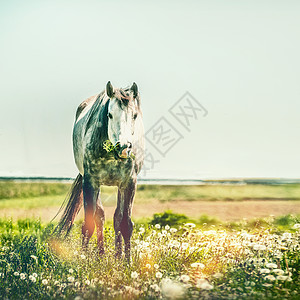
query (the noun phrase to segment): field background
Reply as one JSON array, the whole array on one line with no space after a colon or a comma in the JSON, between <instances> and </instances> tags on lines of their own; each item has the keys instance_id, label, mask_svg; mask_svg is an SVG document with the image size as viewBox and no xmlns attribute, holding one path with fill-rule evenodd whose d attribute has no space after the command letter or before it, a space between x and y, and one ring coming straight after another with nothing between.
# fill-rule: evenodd
<instances>
[{"instance_id":1,"label":"field background","mask_svg":"<svg viewBox=\"0 0 300 300\"><path fill-rule=\"evenodd\" d=\"M139 184L133 210L133 219L149 218L155 213L171 210L176 213L182 213L193 219L197 220L201 215L208 215L224 221L233 221L245 218L249 219L292 214L300 214L300 184L281 184L277 185L267 184L227 184L216 182L212 184L200 185L175 185ZM11 217L15 219L27 217L40 217L42 221L47 222L54 217L67 194L72 182L30 182L7 180L1 180L0 185L0 218ZM117 187L103 186L101 196L105 211L107 221L111 221L116 205ZM82 210L77 219L82 218Z\"/></svg>"}]
</instances>

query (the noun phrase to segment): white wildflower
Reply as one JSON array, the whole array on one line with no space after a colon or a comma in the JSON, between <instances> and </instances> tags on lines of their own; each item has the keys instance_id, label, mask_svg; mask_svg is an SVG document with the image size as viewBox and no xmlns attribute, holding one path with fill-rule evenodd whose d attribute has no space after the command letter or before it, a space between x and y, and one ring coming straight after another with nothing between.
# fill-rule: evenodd
<instances>
[{"instance_id":1,"label":"white wildflower","mask_svg":"<svg viewBox=\"0 0 300 300\"><path fill-rule=\"evenodd\" d=\"M267 280L274 281L277 279L272 275L269 275L265 276L266 281Z\"/></svg>"},{"instance_id":2,"label":"white wildflower","mask_svg":"<svg viewBox=\"0 0 300 300\"><path fill-rule=\"evenodd\" d=\"M161 287L162 293L165 298L173 299L182 298L184 294L184 289L182 285L169 279L163 279L161 283Z\"/></svg>"},{"instance_id":3,"label":"white wildflower","mask_svg":"<svg viewBox=\"0 0 300 300\"><path fill-rule=\"evenodd\" d=\"M43 285L47 285L48 284L48 280L47 279L43 279L42 282Z\"/></svg>"},{"instance_id":4,"label":"white wildflower","mask_svg":"<svg viewBox=\"0 0 300 300\"><path fill-rule=\"evenodd\" d=\"M255 250L263 251L266 250L266 246L264 245L258 244L254 244L253 247L254 251Z\"/></svg>"},{"instance_id":5,"label":"white wildflower","mask_svg":"<svg viewBox=\"0 0 300 300\"><path fill-rule=\"evenodd\" d=\"M260 269L259 272L263 274L266 274L270 273L270 270L268 269Z\"/></svg>"},{"instance_id":6,"label":"white wildflower","mask_svg":"<svg viewBox=\"0 0 300 300\"><path fill-rule=\"evenodd\" d=\"M300 224L298 223L293 225L293 229L300 229Z\"/></svg>"},{"instance_id":7,"label":"white wildflower","mask_svg":"<svg viewBox=\"0 0 300 300\"><path fill-rule=\"evenodd\" d=\"M26 278L26 274L24 273L20 273L20 279L23 280Z\"/></svg>"},{"instance_id":8,"label":"white wildflower","mask_svg":"<svg viewBox=\"0 0 300 300\"><path fill-rule=\"evenodd\" d=\"M33 255L29 256L32 258L37 262L38 259L37 256Z\"/></svg>"},{"instance_id":9,"label":"white wildflower","mask_svg":"<svg viewBox=\"0 0 300 300\"><path fill-rule=\"evenodd\" d=\"M201 263L197 262L193 263L191 265L192 268L197 268L201 269L205 268L205 265Z\"/></svg>"},{"instance_id":10,"label":"white wildflower","mask_svg":"<svg viewBox=\"0 0 300 300\"><path fill-rule=\"evenodd\" d=\"M177 229L175 228L170 228L170 232L172 233L176 233L177 231Z\"/></svg>"},{"instance_id":11,"label":"white wildflower","mask_svg":"<svg viewBox=\"0 0 300 300\"><path fill-rule=\"evenodd\" d=\"M14 272L14 274L13 272L14 276L19 276L19 272Z\"/></svg>"},{"instance_id":12,"label":"white wildflower","mask_svg":"<svg viewBox=\"0 0 300 300\"><path fill-rule=\"evenodd\" d=\"M181 246L182 250L186 250L189 246L189 244L185 242L181 244Z\"/></svg>"},{"instance_id":13,"label":"white wildflower","mask_svg":"<svg viewBox=\"0 0 300 300\"><path fill-rule=\"evenodd\" d=\"M156 224L155 227L156 229L160 229L161 227L161 225L160 224Z\"/></svg>"},{"instance_id":14,"label":"white wildflower","mask_svg":"<svg viewBox=\"0 0 300 300\"><path fill-rule=\"evenodd\" d=\"M198 279L196 285L196 287L204 290L209 290L213 289L213 285L212 285L205 279Z\"/></svg>"},{"instance_id":15,"label":"white wildflower","mask_svg":"<svg viewBox=\"0 0 300 300\"><path fill-rule=\"evenodd\" d=\"M86 257L83 253L81 256L80 254L80 258L84 260Z\"/></svg>"},{"instance_id":16,"label":"white wildflower","mask_svg":"<svg viewBox=\"0 0 300 300\"><path fill-rule=\"evenodd\" d=\"M139 231L142 235L145 231L145 228L144 227L140 227Z\"/></svg>"},{"instance_id":17,"label":"white wildflower","mask_svg":"<svg viewBox=\"0 0 300 300\"><path fill-rule=\"evenodd\" d=\"M154 264L154 266L153 266L155 269L159 269L159 265L158 264Z\"/></svg>"},{"instance_id":18,"label":"white wildflower","mask_svg":"<svg viewBox=\"0 0 300 300\"><path fill-rule=\"evenodd\" d=\"M279 275L275 278L278 280L284 281L287 280L288 276L280 275Z\"/></svg>"},{"instance_id":19,"label":"white wildflower","mask_svg":"<svg viewBox=\"0 0 300 300\"><path fill-rule=\"evenodd\" d=\"M36 282L36 277L32 275L30 275L29 278L29 280L33 281L31 282Z\"/></svg>"},{"instance_id":20,"label":"white wildflower","mask_svg":"<svg viewBox=\"0 0 300 300\"><path fill-rule=\"evenodd\" d=\"M85 283L86 285L90 285L90 280L86 280Z\"/></svg>"},{"instance_id":21,"label":"white wildflower","mask_svg":"<svg viewBox=\"0 0 300 300\"><path fill-rule=\"evenodd\" d=\"M170 228L169 224L168 226L167 224L165 227L165 230L169 230Z\"/></svg>"},{"instance_id":22,"label":"white wildflower","mask_svg":"<svg viewBox=\"0 0 300 300\"><path fill-rule=\"evenodd\" d=\"M214 274L213 273L213 277L217 279L218 279L223 277L223 274L219 272L218 272Z\"/></svg>"},{"instance_id":23,"label":"white wildflower","mask_svg":"<svg viewBox=\"0 0 300 300\"><path fill-rule=\"evenodd\" d=\"M180 278L181 280L182 281L185 283L187 283L190 279L191 278L187 275L183 274L183 276L182 274Z\"/></svg>"},{"instance_id":24,"label":"white wildflower","mask_svg":"<svg viewBox=\"0 0 300 300\"><path fill-rule=\"evenodd\" d=\"M274 263L267 263L266 266L268 268L277 268L277 265Z\"/></svg>"},{"instance_id":25,"label":"white wildflower","mask_svg":"<svg viewBox=\"0 0 300 300\"><path fill-rule=\"evenodd\" d=\"M185 226L187 227L194 228L196 225L193 223L186 223Z\"/></svg>"},{"instance_id":26,"label":"white wildflower","mask_svg":"<svg viewBox=\"0 0 300 300\"><path fill-rule=\"evenodd\" d=\"M70 275L71 274L73 273L73 269L71 267L69 270Z\"/></svg>"},{"instance_id":27,"label":"white wildflower","mask_svg":"<svg viewBox=\"0 0 300 300\"><path fill-rule=\"evenodd\" d=\"M273 272L278 275L283 275L284 273L285 272L281 269L273 269Z\"/></svg>"},{"instance_id":28,"label":"white wildflower","mask_svg":"<svg viewBox=\"0 0 300 300\"><path fill-rule=\"evenodd\" d=\"M131 278L134 279L135 279L139 276L137 272L135 271L131 273Z\"/></svg>"},{"instance_id":29,"label":"white wildflower","mask_svg":"<svg viewBox=\"0 0 300 300\"><path fill-rule=\"evenodd\" d=\"M74 283L75 278L72 276L70 276L66 279L68 279L68 281L72 283L73 281Z\"/></svg>"},{"instance_id":30,"label":"white wildflower","mask_svg":"<svg viewBox=\"0 0 300 300\"><path fill-rule=\"evenodd\" d=\"M163 274L162 273L158 271L158 273L157 271L155 277L159 279L162 278Z\"/></svg>"}]
</instances>

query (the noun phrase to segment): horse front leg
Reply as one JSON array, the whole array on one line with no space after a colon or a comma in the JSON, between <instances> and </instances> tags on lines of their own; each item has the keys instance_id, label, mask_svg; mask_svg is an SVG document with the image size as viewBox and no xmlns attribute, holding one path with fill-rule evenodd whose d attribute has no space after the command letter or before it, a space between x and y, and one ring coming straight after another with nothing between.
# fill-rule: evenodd
<instances>
[{"instance_id":1,"label":"horse front leg","mask_svg":"<svg viewBox=\"0 0 300 300\"><path fill-rule=\"evenodd\" d=\"M118 194L117 207L114 214L114 220L115 240L115 246L116 256L117 258L121 258L122 250L122 238L120 229L123 216L124 198L124 194L119 190L118 189Z\"/></svg>"},{"instance_id":2,"label":"horse front leg","mask_svg":"<svg viewBox=\"0 0 300 300\"><path fill-rule=\"evenodd\" d=\"M85 249L86 250L90 239L93 234L95 226L94 217L96 200L97 198L98 190L93 187L90 180L89 176L85 175L83 179L83 189L84 211L84 215L85 213L84 221L82 227L82 243L83 249Z\"/></svg>"},{"instance_id":3,"label":"horse front leg","mask_svg":"<svg viewBox=\"0 0 300 300\"><path fill-rule=\"evenodd\" d=\"M131 238L133 230L133 223L131 219L133 201L136 190L136 180L134 180L125 188L124 193L124 199L123 216L120 228L124 240L125 248L125 257L128 262L130 262L131 248Z\"/></svg>"}]
</instances>

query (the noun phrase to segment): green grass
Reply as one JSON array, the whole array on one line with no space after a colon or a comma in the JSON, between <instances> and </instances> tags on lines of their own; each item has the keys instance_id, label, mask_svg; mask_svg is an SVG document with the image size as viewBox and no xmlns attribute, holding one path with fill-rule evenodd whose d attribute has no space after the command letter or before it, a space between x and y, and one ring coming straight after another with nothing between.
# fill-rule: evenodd
<instances>
[{"instance_id":1,"label":"green grass","mask_svg":"<svg viewBox=\"0 0 300 300\"><path fill-rule=\"evenodd\" d=\"M69 238L65 240L52 239L51 232L54 225L50 223L44 224L35 219L22 219L14 221L7 219L0 219L0 294L3 299L82 299L176 299L267 299L299 299L300 285L300 248L299 243L300 233L294 223L300 220L290 215L275 219L266 219L262 225L251 228L238 223L236 228L229 229L228 224L207 224L216 221L207 216L202 216L197 222L205 221L208 223L192 225L186 216L184 220L189 222L185 226L182 215L167 213L155 216L146 223L140 222L135 225L132 241L132 261L129 265L123 260L114 259L114 228L108 223L105 227L105 256L98 257L95 234L92 238L87 252L81 251L81 222L76 223ZM167 220L174 223L164 225L157 222ZM285 226L281 230L278 226ZM271 262L275 266L268 266Z\"/></svg>"}]
</instances>

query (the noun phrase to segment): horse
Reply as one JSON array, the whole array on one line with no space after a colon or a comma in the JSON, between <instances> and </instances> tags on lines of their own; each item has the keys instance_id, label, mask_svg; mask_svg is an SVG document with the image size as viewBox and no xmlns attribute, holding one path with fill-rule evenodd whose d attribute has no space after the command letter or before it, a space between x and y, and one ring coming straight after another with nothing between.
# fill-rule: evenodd
<instances>
[{"instance_id":1,"label":"horse","mask_svg":"<svg viewBox=\"0 0 300 300\"><path fill-rule=\"evenodd\" d=\"M116 256L120 258L122 254L122 236L125 244L125 257L130 260L130 241L133 230L133 223L131 219L132 208L137 185L137 177L143 165L144 157L144 130L140 100L140 96L137 85L133 83L131 87L115 89L109 80L104 91L83 101L77 108L73 130L73 150L75 162L79 172L61 209L65 206L62 216L55 230L60 235L63 231L67 235L70 231L75 218L84 203L84 221L82 227L82 246L86 250L96 225L97 231L97 240L98 250L100 254L104 253L103 231L105 219L104 211L100 196L100 185L118 186L117 205L114 215L115 246Z\"/></svg>"}]
</instances>

